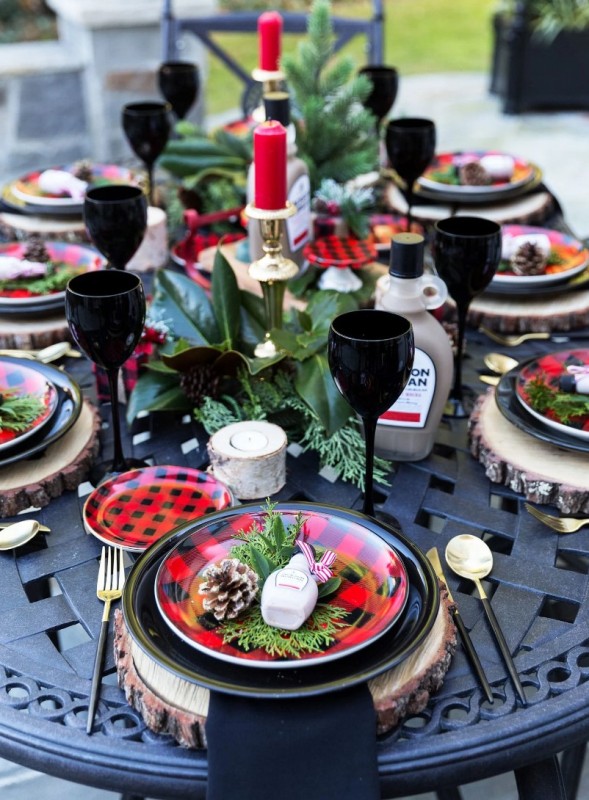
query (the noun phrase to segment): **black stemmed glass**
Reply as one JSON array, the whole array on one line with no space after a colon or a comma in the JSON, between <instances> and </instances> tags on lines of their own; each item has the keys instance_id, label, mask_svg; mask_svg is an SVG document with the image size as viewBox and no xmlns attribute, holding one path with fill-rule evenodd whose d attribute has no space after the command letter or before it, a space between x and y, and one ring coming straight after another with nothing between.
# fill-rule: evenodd
<instances>
[{"instance_id":1,"label":"black stemmed glass","mask_svg":"<svg viewBox=\"0 0 589 800\"><path fill-rule=\"evenodd\" d=\"M140 187L128 185L113 185L99 187L89 190L85 196L83 210L85 226L93 244L115 269L124 270L126 266L142 243L147 225L147 198Z\"/></svg>"},{"instance_id":2,"label":"black stemmed glass","mask_svg":"<svg viewBox=\"0 0 589 800\"><path fill-rule=\"evenodd\" d=\"M408 206L407 211L407 230L411 229L411 211L414 199L414 185L416 181L423 173L434 157L436 145L436 131L435 124L432 120L423 118L399 118L388 122L385 132L385 145L390 165L405 184L404 192Z\"/></svg>"},{"instance_id":3,"label":"black stemmed glass","mask_svg":"<svg viewBox=\"0 0 589 800\"><path fill-rule=\"evenodd\" d=\"M171 105L167 102L152 101L154 102L136 102L125 105L122 112L122 124L124 132L134 153L143 161L148 174L149 198L151 205L153 201L153 173L154 163L165 147L170 135L170 119Z\"/></svg>"},{"instance_id":4,"label":"black stemmed glass","mask_svg":"<svg viewBox=\"0 0 589 800\"><path fill-rule=\"evenodd\" d=\"M170 61L160 64L158 71L158 84L161 94L170 104L177 118L182 121L196 100L200 87L200 74L196 64L183 61Z\"/></svg>"},{"instance_id":5,"label":"black stemmed glass","mask_svg":"<svg viewBox=\"0 0 589 800\"><path fill-rule=\"evenodd\" d=\"M363 74L369 78L372 84L372 89L370 93L364 101L364 106L370 110L377 118L377 133L379 132L382 121L392 109L397 95L399 83L399 76L398 72L395 68L381 65L367 65L359 70L359 74Z\"/></svg>"},{"instance_id":6,"label":"black stemmed glass","mask_svg":"<svg viewBox=\"0 0 589 800\"><path fill-rule=\"evenodd\" d=\"M433 246L434 261L437 271L446 284L449 292L456 304L457 311L458 333L456 349L454 383L449 398L447 416L462 418L467 417L471 409L467 407L462 380L462 367L464 336L468 309L473 298L482 293L492 280L501 259L501 228L496 222L484 218L464 216L456 216L436 222Z\"/></svg>"},{"instance_id":7,"label":"black stemmed glass","mask_svg":"<svg viewBox=\"0 0 589 800\"><path fill-rule=\"evenodd\" d=\"M106 476L123 472L135 466L145 466L145 462L125 458L122 448L118 399L118 376L120 367L132 354L142 334L145 319L146 303L141 279L133 273L117 270L99 270L78 275L70 280L65 290L65 313L69 328L75 342L91 361L106 371L111 396L114 450L113 461L96 469L92 477L96 481Z\"/></svg>"},{"instance_id":8,"label":"black stemmed glass","mask_svg":"<svg viewBox=\"0 0 589 800\"><path fill-rule=\"evenodd\" d=\"M328 337L328 360L332 376L339 391L363 421L366 451L366 459L363 513L374 517L373 484L374 446L377 421L380 416L391 407L401 394L410 376L414 355L414 342L412 324L404 317L386 311L361 309L345 313L335 318L331 324Z\"/></svg>"}]
</instances>

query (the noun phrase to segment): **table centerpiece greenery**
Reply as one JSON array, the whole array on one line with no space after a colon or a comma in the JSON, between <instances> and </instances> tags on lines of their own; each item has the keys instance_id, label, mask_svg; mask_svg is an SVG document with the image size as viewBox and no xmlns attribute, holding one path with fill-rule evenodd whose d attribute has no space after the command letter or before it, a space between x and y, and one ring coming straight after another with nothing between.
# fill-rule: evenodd
<instances>
[{"instance_id":1,"label":"table centerpiece greenery","mask_svg":"<svg viewBox=\"0 0 589 800\"><path fill-rule=\"evenodd\" d=\"M149 311L150 322L167 324L168 334L148 361L129 398L127 418L130 424L140 411L190 411L210 435L228 424L245 419L266 419L279 425L286 431L289 441L316 453L322 466L329 466L343 479L362 485L364 474L364 447L359 421L335 387L328 365L326 347L330 321L339 314L356 307L355 301L347 295L331 291L316 292L304 311L293 309L286 313L284 328L271 330L271 337L279 350L275 357L261 359L253 356L254 348L265 336L263 300L256 295L239 289L233 270L218 247L213 268L210 298L202 287L179 273L163 270L155 275L154 294ZM375 465L375 478L383 483L391 465L378 458Z\"/></svg>"}]
</instances>

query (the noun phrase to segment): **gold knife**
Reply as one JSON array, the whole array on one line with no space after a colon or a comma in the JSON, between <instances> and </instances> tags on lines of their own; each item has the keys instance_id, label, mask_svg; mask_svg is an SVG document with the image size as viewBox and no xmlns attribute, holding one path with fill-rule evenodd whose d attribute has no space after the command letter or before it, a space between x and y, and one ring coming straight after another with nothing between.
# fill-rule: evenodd
<instances>
[{"instance_id":1,"label":"gold knife","mask_svg":"<svg viewBox=\"0 0 589 800\"><path fill-rule=\"evenodd\" d=\"M426 556L432 565L437 576L443 582L446 587L450 601L453 607L451 612L458 631L460 635L464 649L474 670L478 677L484 692L489 703L493 703L494 700L491 688L479 658L453 598L444 575L439 555L435 547L426 552Z\"/></svg>"}]
</instances>

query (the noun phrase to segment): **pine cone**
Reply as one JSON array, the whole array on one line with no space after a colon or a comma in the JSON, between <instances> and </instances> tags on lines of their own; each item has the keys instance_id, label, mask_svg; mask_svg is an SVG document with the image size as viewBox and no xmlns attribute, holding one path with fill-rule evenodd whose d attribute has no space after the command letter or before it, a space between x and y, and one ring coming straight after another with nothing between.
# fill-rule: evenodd
<instances>
[{"instance_id":1,"label":"pine cone","mask_svg":"<svg viewBox=\"0 0 589 800\"><path fill-rule=\"evenodd\" d=\"M37 236L31 236L23 253L23 258L29 261L45 263L50 261L51 257L42 239Z\"/></svg>"},{"instance_id":2,"label":"pine cone","mask_svg":"<svg viewBox=\"0 0 589 800\"><path fill-rule=\"evenodd\" d=\"M182 390L191 401L197 406L201 404L205 396L214 398L218 397L220 388L221 378L213 369L209 364L196 364L181 374L180 381L180 385Z\"/></svg>"},{"instance_id":3,"label":"pine cone","mask_svg":"<svg viewBox=\"0 0 589 800\"><path fill-rule=\"evenodd\" d=\"M216 564L209 566L203 573L204 582L199 587L199 594L207 596L203 603L204 611L211 612L218 621L235 618L250 606L258 591L258 576L250 567L235 558L227 558Z\"/></svg>"},{"instance_id":4,"label":"pine cone","mask_svg":"<svg viewBox=\"0 0 589 800\"><path fill-rule=\"evenodd\" d=\"M515 274L525 276L539 275L545 272L547 261L545 254L532 242L525 242L516 250L511 259L511 268Z\"/></svg>"},{"instance_id":5,"label":"pine cone","mask_svg":"<svg viewBox=\"0 0 589 800\"><path fill-rule=\"evenodd\" d=\"M91 161L87 160L80 160L75 163L73 167L72 172L75 177L88 183L92 182L93 174Z\"/></svg>"},{"instance_id":6,"label":"pine cone","mask_svg":"<svg viewBox=\"0 0 589 800\"><path fill-rule=\"evenodd\" d=\"M460 185L473 186L485 186L491 184L492 180L490 175L478 161L467 163L460 167L459 172Z\"/></svg>"}]
</instances>

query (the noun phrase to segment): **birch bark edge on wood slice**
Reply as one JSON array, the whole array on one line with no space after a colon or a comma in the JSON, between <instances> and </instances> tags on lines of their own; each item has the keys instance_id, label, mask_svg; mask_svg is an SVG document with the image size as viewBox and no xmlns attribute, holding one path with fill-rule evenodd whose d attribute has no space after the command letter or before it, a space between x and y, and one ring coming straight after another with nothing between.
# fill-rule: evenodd
<instances>
[{"instance_id":1,"label":"birch bark edge on wood slice","mask_svg":"<svg viewBox=\"0 0 589 800\"><path fill-rule=\"evenodd\" d=\"M76 489L87 476L98 452L101 420L98 410L85 400L78 419L69 431L62 437L48 446L44 453L38 458L23 461L0 468L0 516L5 517L12 516L31 506L43 507L49 504L53 498L60 496L64 491Z\"/></svg>"},{"instance_id":2,"label":"birch bark edge on wood slice","mask_svg":"<svg viewBox=\"0 0 589 800\"><path fill-rule=\"evenodd\" d=\"M71 341L71 335L63 311L47 315L20 317L0 314L0 348L28 349L40 349L60 341Z\"/></svg>"},{"instance_id":3,"label":"birch bark edge on wood slice","mask_svg":"<svg viewBox=\"0 0 589 800\"><path fill-rule=\"evenodd\" d=\"M469 443L472 455L483 465L487 477L494 483L500 483L523 495L528 501L540 504L555 504L562 513L589 513L589 471L587 467L587 454L553 446L520 430L501 414L495 401L494 390L490 390L478 398L469 421Z\"/></svg>"},{"instance_id":4,"label":"birch bark edge on wood slice","mask_svg":"<svg viewBox=\"0 0 589 800\"><path fill-rule=\"evenodd\" d=\"M190 748L206 748L206 719L209 695L208 690L173 675L147 656L129 634L121 610L115 611L115 630L114 649L119 685L124 691L129 704L139 712L148 728L157 733L172 735L180 745ZM418 713L424 709L432 693L439 689L449 667L456 645L456 631L451 614L452 607L445 586L440 584L441 599L440 606L434 625L425 640L407 660L369 683L377 716L377 733L384 733L396 726L408 715Z\"/></svg>"}]
</instances>

